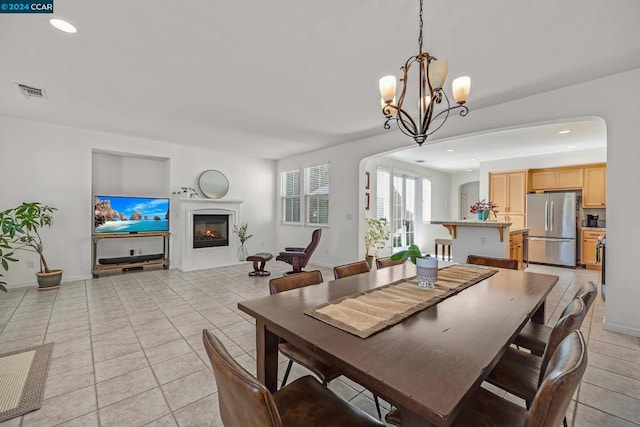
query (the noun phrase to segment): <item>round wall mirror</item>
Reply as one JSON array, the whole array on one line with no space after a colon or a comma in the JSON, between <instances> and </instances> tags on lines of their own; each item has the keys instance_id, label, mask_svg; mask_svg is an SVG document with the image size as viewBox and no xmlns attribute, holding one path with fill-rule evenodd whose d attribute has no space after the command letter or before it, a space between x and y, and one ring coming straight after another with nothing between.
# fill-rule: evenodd
<instances>
[{"instance_id":1,"label":"round wall mirror","mask_svg":"<svg viewBox=\"0 0 640 427\"><path fill-rule=\"evenodd\" d=\"M227 194L229 188L229 184L228 180L224 174L216 170L208 170L201 173L198 181L200 190L203 194L205 196L209 198L216 199L220 198Z\"/></svg>"}]
</instances>

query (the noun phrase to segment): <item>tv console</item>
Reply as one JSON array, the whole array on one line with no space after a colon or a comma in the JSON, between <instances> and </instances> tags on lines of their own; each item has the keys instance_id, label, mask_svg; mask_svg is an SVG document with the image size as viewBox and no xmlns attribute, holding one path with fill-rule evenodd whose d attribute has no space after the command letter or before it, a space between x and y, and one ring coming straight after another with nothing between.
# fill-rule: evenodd
<instances>
[{"instance_id":1,"label":"tv console","mask_svg":"<svg viewBox=\"0 0 640 427\"><path fill-rule=\"evenodd\" d=\"M146 266L157 265L162 265L164 270L169 268L169 244L170 232L156 232L152 233L133 233L111 234L92 234L92 278L98 278L101 271L117 269L123 269L123 271L130 271L136 269L141 269ZM113 239L142 238L145 237L163 237L163 253L159 254L132 256L112 258L104 258L97 261L97 246L99 241L103 239Z\"/></svg>"}]
</instances>

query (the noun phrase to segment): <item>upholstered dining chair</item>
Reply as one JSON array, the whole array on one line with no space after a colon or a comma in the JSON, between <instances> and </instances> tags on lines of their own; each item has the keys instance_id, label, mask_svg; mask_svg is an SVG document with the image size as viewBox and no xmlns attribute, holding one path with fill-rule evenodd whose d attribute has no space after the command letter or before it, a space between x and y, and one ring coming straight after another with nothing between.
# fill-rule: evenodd
<instances>
[{"instance_id":1,"label":"upholstered dining chair","mask_svg":"<svg viewBox=\"0 0 640 427\"><path fill-rule=\"evenodd\" d=\"M534 354L541 357L549 340L549 337L553 328L539 323L530 321L524 327L514 341L517 346L523 348L530 350ZM581 298L585 306L585 311L587 314L597 296L597 287L591 280L578 289L573 298Z\"/></svg>"},{"instance_id":2,"label":"upholstered dining chair","mask_svg":"<svg viewBox=\"0 0 640 427\"><path fill-rule=\"evenodd\" d=\"M355 426L380 427L385 426L381 422L343 400L311 376L302 377L272 394L268 389L234 360L217 337L205 329L203 333L204 346L212 366L217 385L220 414L223 424L227 427L254 427L319 426L339 426L350 427Z\"/></svg>"},{"instance_id":3,"label":"upholstered dining chair","mask_svg":"<svg viewBox=\"0 0 640 427\"><path fill-rule=\"evenodd\" d=\"M376 258L376 261L375 259L377 269L380 269L390 267L396 265L402 264L405 262L401 259L397 260L392 260L391 257L384 257L380 258Z\"/></svg>"},{"instance_id":4,"label":"upholstered dining chair","mask_svg":"<svg viewBox=\"0 0 640 427\"><path fill-rule=\"evenodd\" d=\"M333 269L335 279L338 279L358 274L370 272L370 268L367 262L363 260L348 264L337 266Z\"/></svg>"},{"instance_id":5,"label":"upholstered dining chair","mask_svg":"<svg viewBox=\"0 0 640 427\"><path fill-rule=\"evenodd\" d=\"M282 261L292 265L292 270L286 274L292 274L301 272L308 262L318 245L322 234L322 229L317 229L312 232L311 241L306 248L296 247L286 247L284 252L280 252L275 261Z\"/></svg>"},{"instance_id":6,"label":"upholstered dining chair","mask_svg":"<svg viewBox=\"0 0 640 427\"><path fill-rule=\"evenodd\" d=\"M486 381L524 400L529 408L534 399L538 388L543 380L548 364L557 348L564 338L574 331L580 329L586 313L585 306L581 298L575 298L566 307L551 333L542 358L526 352L510 347L507 350L489 374Z\"/></svg>"},{"instance_id":7,"label":"upholstered dining chair","mask_svg":"<svg viewBox=\"0 0 640 427\"><path fill-rule=\"evenodd\" d=\"M503 427L556 427L563 421L574 393L580 383L587 366L587 349L582 332L574 330L560 342L541 377L540 383L528 409L507 400L483 388L478 389L453 422L453 426L458 427L478 426ZM386 422L393 425L401 425L402 417L397 409L387 414Z\"/></svg>"},{"instance_id":8,"label":"upholstered dining chair","mask_svg":"<svg viewBox=\"0 0 640 427\"><path fill-rule=\"evenodd\" d=\"M323 385L327 385L331 381L342 374L332 367L326 365L285 341L281 341L278 346L280 353L289 359L289 361L281 385L283 388L286 384L294 361L303 366L315 374L321 381ZM269 282L269 290L272 295L277 293L322 283L324 278L319 270L313 270L271 279Z\"/></svg>"},{"instance_id":9,"label":"upholstered dining chair","mask_svg":"<svg viewBox=\"0 0 640 427\"><path fill-rule=\"evenodd\" d=\"M468 255L467 259L467 263L470 264L480 265L507 269L518 270L518 261L515 259L490 257L474 255Z\"/></svg>"},{"instance_id":10,"label":"upholstered dining chair","mask_svg":"<svg viewBox=\"0 0 640 427\"><path fill-rule=\"evenodd\" d=\"M341 376L341 372L321 362L287 342L283 341L279 343L279 350L289 361L281 384L281 388L285 386L287 382L294 361L303 366L315 374L325 386L334 379ZM270 280L269 285L270 294L274 294L290 290L323 283L323 278L320 270L314 270L272 279ZM381 418L381 411L378 399L374 394L374 400L379 418Z\"/></svg>"}]
</instances>

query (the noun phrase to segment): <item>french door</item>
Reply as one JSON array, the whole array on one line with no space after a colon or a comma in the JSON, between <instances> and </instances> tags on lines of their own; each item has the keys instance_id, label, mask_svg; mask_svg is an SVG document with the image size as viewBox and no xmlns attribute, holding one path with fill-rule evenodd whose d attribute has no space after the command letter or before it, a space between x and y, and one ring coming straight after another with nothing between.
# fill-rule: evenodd
<instances>
[{"instance_id":1,"label":"french door","mask_svg":"<svg viewBox=\"0 0 640 427\"><path fill-rule=\"evenodd\" d=\"M415 231L416 224L415 220L416 214L416 187L417 177L399 173L393 173L392 200L392 250L394 252L415 243Z\"/></svg>"}]
</instances>

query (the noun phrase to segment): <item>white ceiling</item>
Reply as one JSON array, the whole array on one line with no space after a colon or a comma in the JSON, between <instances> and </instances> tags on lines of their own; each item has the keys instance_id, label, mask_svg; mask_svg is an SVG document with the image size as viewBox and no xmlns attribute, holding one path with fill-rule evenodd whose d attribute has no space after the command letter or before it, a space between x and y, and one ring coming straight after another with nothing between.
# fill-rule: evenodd
<instances>
[{"instance_id":1,"label":"white ceiling","mask_svg":"<svg viewBox=\"0 0 640 427\"><path fill-rule=\"evenodd\" d=\"M377 85L380 76L396 73L407 58L417 52L417 0L325 0L321 1L277 0L169 2L165 0L56 0L54 16L70 21L79 29L76 35L62 33L47 24L51 15L0 15L0 114L72 126L277 159L384 132ZM445 0L425 0L425 47L431 54L449 60L449 80L464 74L472 77L470 111L528 95L640 67L640 1L565 0L456 2ZM46 89L47 101L28 100L19 92L16 82ZM593 94L606 102L606 94Z\"/></svg>"}]
</instances>

